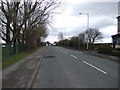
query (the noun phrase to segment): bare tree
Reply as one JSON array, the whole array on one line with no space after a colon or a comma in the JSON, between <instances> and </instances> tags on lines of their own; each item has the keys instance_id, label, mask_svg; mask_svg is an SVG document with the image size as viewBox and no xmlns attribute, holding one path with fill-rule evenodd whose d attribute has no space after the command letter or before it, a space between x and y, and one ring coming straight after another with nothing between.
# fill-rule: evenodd
<instances>
[{"instance_id":1,"label":"bare tree","mask_svg":"<svg viewBox=\"0 0 120 90\"><path fill-rule=\"evenodd\" d=\"M59 7L61 2L58 2L54 0L39 0L39 2L37 2L37 0L34 2L24 2L26 1L22 2L21 0L18 2L9 2L9 0L4 0L6 1L1 0L1 12L0 12L2 17L0 17L0 19L2 23L2 31L1 29L2 34L2 38L6 43L10 43L15 45L17 43L21 43L26 44L26 48L28 46L28 49L32 47L29 47L30 46L35 45L30 43L36 43L36 39L41 38L39 37L44 37L44 39L47 35L47 30L46 26L48 22L49 24L49 18L53 13L54 15L54 10L58 7Z\"/></svg>"},{"instance_id":2,"label":"bare tree","mask_svg":"<svg viewBox=\"0 0 120 90\"><path fill-rule=\"evenodd\" d=\"M59 3L56 3L55 0L48 0L50 1L46 0L40 0L42 1L38 2L34 12L33 12L28 20L28 25L26 26L28 26L26 30L26 48L28 49L36 47L37 43L37 41L38 41L42 40L40 39L42 36L42 39L46 37L48 34L47 35L47 30L46 26L48 22L49 24L48 18L49 18L51 14L53 14L54 11L53 10L57 8L59 5Z\"/></svg>"},{"instance_id":3,"label":"bare tree","mask_svg":"<svg viewBox=\"0 0 120 90\"><path fill-rule=\"evenodd\" d=\"M59 41L63 40L64 36L63 38L63 33L61 32L60 31L58 35L58 39Z\"/></svg>"},{"instance_id":4,"label":"bare tree","mask_svg":"<svg viewBox=\"0 0 120 90\"><path fill-rule=\"evenodd\" d=\"M85 37L89 39L87 40L91 43L95 43L94 42L103 38L102 34L98 29L94 28L91 28L87 30L86 29L85 33L87 37Z\"/></svg>"}]
</instances>

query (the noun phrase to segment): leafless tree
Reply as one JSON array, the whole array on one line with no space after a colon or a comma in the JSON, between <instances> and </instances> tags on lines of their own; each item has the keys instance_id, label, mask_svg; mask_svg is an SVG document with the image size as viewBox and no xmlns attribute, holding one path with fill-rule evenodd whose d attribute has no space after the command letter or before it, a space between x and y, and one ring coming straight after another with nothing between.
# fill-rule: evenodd
<instances>
[{"instance_id":1,"label":"leafless tree","mask_svg":"<svg viewBox=\"0 0 120 90\"><path fill-rule=\"evenodd\" d=\"M54 10L58 7L59 7L61 2L57 2L54 0L39 0L39 3L37 0L34 2L22 2L21 0L18 2L11 2L6 0L6 1L1 0L1 12L0 12L2 17L0 17L0 19L2 23L2 31L1 29L2 34L2 38L6 43L10 43L15 45L17 43L21 43L26 44L30 49L29 45L30 46L33 40L34 44L36 40L34 40L44 36L45 38L47 35L47 30L46 26L48 22L49 24L49 18L53 13L54 15Z\"/></svg>"},{"instance_id":2,"label":"leafless tree","mask_svg":"<svg viewBox=\"0 0 120 90\"><path fill-rule=\"evenodd\" d=\"M60 41L64 39L63 34L62 32L59 32L58 37L59 42Z\"/></svg>"},{"instance_id":3,"label":"leafless tree","mask_svg":"<svg viewBox=\"0 0 120 90\"><path fill-rule=\"evenodd\" d=\"M98 29L94 28L91 28L87 30L86 29L85 33L87 37L86 37L90 43L94 43L94 42L103 38L102 34Z\"/></svg>"}]
</instances>

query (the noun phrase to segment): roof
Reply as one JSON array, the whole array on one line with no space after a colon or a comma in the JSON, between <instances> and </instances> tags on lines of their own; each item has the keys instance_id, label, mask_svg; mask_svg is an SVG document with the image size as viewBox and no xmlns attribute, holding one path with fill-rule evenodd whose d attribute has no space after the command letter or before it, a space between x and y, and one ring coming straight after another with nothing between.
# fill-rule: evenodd
<instances>
[{"instance_id":1,"label":"roof","mask_svg":"<svg viewBox=\"0 0 120 90\"><path fill-rule=\"evenodd\" d=\"M113 37L120 36L120 34L116 34L114 35L110 36Z\"/></svg>"},{"instance_id":2,"label":"roof","mask_svg":"<svg viewBox=\"0 0 120 90\"><path fill-rule=\"evenodd\" d=\"M120 18L120 16L116 17L119 18Z\"/></svg>"}]
</instances>

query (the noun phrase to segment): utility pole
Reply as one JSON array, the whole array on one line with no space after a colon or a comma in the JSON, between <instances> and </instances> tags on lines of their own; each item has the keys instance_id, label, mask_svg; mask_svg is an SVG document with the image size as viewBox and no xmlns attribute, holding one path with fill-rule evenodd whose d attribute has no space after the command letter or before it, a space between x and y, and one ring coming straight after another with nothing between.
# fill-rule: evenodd
<instances>
[{"instance_id":1,"label":"utility pole","mask_svg":"<svg viewBox=\"0 0 120 90\"><path fill-rule=\"evenodd\" d=\"M78 34L78 48L79 50L80 42L80 38Z\"/></svg>"},{"instance_id":2,"label":"utility pole","mask_svg":"<svg viewBox=\"0 0 120 90\"><path fill-rule=\"evenodd\" d=\"M82 14L86 14L87 16L87 31L89 28L89 13L78 13L81 15ZM88 39L88 35L86 39L87 39L87 44L86 48L88 51L89 46Z\"/></svg>"},{"instance_id":3,"label":"utility pole","mask_svg":"<svg viewBox=\"0 0 120 90\"><path fill-rule=\"evenodd\" d=\"M70 37L68 37L68 49L69 47L69 41Z\"/></svg>"}]
</instances>

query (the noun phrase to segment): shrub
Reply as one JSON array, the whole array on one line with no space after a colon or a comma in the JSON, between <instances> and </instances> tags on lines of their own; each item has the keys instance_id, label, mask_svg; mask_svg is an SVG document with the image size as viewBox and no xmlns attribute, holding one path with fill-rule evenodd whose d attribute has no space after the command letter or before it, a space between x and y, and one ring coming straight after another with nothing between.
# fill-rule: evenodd
<instances>
[{"instance_id":1,"label":"shrub","mask_svg":"<svg viewBox=\"0 0 120 90\"><path fill-rule=\"evenodd\" d=\"M99 47L98 48L98 52L101 53L107 54L111 54L112 50L112 48L108 46L101 46Z\"/></svg>"},{"instance_id":2,"label":"shrub","mask_svg":"<svg viewBox=\"0 0 120 90\"><path fill-rule=\"evenodd\" d=\"M112 55L117 56L119 56L120 58L120 51L112 51Z\"/></svg>"}]
</instances>

